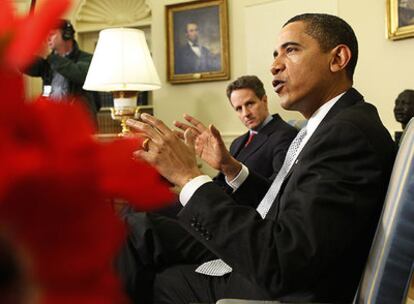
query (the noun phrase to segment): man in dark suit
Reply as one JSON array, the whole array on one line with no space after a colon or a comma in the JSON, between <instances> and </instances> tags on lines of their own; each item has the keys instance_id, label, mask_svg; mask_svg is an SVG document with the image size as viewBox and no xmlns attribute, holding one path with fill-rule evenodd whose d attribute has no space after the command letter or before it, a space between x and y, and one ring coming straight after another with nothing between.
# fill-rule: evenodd
<instances>
[{"instance_id":1,"label":"man in dark suit","mask_svg":"<svg viewBox=\"0 0 414 304\"><path fill-rule=\"evenodd\" d=\"M284 157L291 142L297 134L297 130L282 120L278 114L270 115L268 108L267 96L262 81L256 76L246 75L238 78L227 86L226 93L231 105L242 123L250 130L235 139L230 146L230 155L240 162L241 162L252 171L270 180L274 178L283 164ZM213 180L224 188L228 189L224 174L220 172ZM193 118L189 119L194 123L201 124ZM182 124L177 122L176 127L182 127Z\"/></svg>"},{"instance_id":2,"label":"man in dark suit","mask_svg":"<svg viewBox=\"0 0 414 304\"><path fill-rule=\"evenodd\" d=\"M150 139L148 149L137 151L136 155L150 162L170 181L181 186L180 201L185 206L179 215L178 224L149 214L147 219L153 229L140 232L148 234L152 230L151 238L146 240L156 254L153 259L164 264L165 270L157 275L154 286L155 303L213 302L222 297L268 299L276 299L288 302L323 302L336 303L351 302L356 291L381 210L395 154L396 148L388 132L382 124L374 106L365 102L363 98L352 86L358 51L357 39L351 27L339 17L323 14L304 14L293 17L282 28L275 50L271 72L274 76L273 85L283 108L298 111L308 120L307 125L292 142L281 170L269 188L269 181L259 177L238 162L223 163L223 171L235 192L231 198L197 169L194 150L202 157L216 154L215 161L222 162L220 137L214 128L210 128L210 136L195 136L191 128L184 132L185 143L160 121L149 115L142 116L144 123L129 121L130 126L144 132ZM221 258L213 263L198 265L212 258Z\"/></svg>"},{"instance_id":3,"label":"man in dark suit","mask_svg":"<svg viewBox=\"0 0 414 304\"><path fill-rule=\"evenodd\" d=\"M204 46L200 44L199 37L199 28L197 22L188 22L185 27L186 43L178 48L178 49L175 53L175 62L174 67L176 74L197 73L220 70L220 60L219 55L214 55Z\"/></svg>"}]
</instances>

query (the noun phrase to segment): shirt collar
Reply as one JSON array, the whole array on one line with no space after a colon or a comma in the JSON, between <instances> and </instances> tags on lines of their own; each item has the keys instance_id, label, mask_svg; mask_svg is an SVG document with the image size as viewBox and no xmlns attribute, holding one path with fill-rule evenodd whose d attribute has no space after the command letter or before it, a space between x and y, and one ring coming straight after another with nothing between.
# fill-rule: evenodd
<instances>
[{"instance_id":1,"label":"shirt collar","mask_svg":"<svg viewBox=\"0 0 414 304\"><path fill-rule=\"evenodd\" d=\"M265 127L273 118L273 116L269 114L266 118L255 130L251 129L249 129L250 133L256 133L257 135L258 131L259 131Z\"/></svg>"},{"instance_id":2,"label":"shirt collar","mask_svg":"<svg viewBox=\"0 0 414 304\"><path fill-rule=\"evenodd\" d=\"M193 43L192 41L188 40L188 45L189 43L190 47L199 47L199 43Z\"/></svg>"},{"instance_id":3,"label":"shirt collar","mask_svg":"<svg viewBox=\"0 0 414 304\"><path fill-rule=\"evenodd\" d=\"M306 129L308 137L309 136L313 134L313 133L329 111L336 103L345 93L346 92L343 92L322 105L321 107L317 109L309 119L306 125Z\"/></svg>"}]
</instances>

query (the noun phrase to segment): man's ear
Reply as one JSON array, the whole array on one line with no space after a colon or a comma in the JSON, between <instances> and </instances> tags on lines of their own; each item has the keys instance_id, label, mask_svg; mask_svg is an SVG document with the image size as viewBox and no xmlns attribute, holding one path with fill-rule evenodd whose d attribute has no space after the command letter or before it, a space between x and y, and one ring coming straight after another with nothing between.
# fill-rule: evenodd
<instances>
[{"instance_id":1,"label":"man's ear","mask_svg":"<svg viewBox=\"0 0 414 304\"><path fill-rule=\"evenodd\" d=\"M267 103L267 95L263 95L262 99L261 100L266 103Z\"/></svg>"},{"instance_id":2,"label":"man's ear","mask_svg":"<svg viewBox=\"0 0 414 304\"><path fill-rule=\"evenodd\" d=\"M350 50L349 47L343 44L340 44L333 49L331 50L332 58L330 64L330 68L331 72L337 72L342 70L345 69L348 64L350 60L352 55Z\"/></svg>"}]
</instances>

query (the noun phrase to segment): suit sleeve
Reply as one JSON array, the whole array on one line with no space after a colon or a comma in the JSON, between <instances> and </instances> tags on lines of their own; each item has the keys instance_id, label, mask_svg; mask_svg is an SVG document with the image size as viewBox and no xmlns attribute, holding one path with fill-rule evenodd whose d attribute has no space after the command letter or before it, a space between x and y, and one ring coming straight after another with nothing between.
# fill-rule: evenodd
<instances>
[{"instance_id":1,"label":"suit sleeve","mask_svg":"<svg viewBox=\"0 0 414 304\"><path fill-rule=\"evenodd\" d=\"M325 134L308 149L306 154L295 167L276 202L278 213L271 213L263 220L254 208L239 205L212 183L205 184L197 191L179 216L182 225L208 248L246 278L267 290L271 296L276 297L293 288L305 287L324 277L329 268L342 258L351 259L354 251L367 239L363 237L372 234L372 225L376 220L381 209L377 202L382 202L383 190L378 190L379 186L383 186L384 174L375 151L366 137L359 129L348 123L341 123L327 129ZM196 232L191 223L195 221L200 224Z\"/></svg>"}]
</instances>

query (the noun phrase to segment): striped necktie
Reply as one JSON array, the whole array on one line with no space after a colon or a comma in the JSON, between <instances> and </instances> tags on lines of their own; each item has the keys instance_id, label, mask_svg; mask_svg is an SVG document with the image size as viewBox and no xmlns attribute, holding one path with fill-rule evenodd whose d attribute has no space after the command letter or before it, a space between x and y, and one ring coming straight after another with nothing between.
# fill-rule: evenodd
<instances>
[{"instance_id":1,"label":"striped necktie","mask_svg":"<svg viewBox=\"0 0 414 304\"><path fill-rule=\"evenodd\" d=\"M282 184L286 176L290 170L299 152L299 148L302 141L306 135L306 128L302 128L290 145L288 150L283 164L272 184L264 197L258 206L256 210L261 216L264 219L271 207L276 198ZM228 273L232 272L232 268L220 259L209 261L199 266L195 271L202 274L213 276L222 276Z\"/></svg>"}]
</instances>

